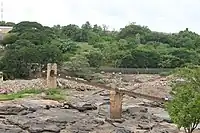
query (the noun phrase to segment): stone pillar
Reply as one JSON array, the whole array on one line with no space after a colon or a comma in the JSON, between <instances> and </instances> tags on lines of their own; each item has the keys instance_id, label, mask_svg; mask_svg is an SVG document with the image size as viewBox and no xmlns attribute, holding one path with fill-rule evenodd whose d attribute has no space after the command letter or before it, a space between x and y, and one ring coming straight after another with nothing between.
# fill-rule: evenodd
<instances>
[{"instance_id":1,"label":"stone pillar","mask_svg":"<svg viewBox=\"0 0 200 133\"><path fill-rule=\"evenodd\" d=\"M3 72L0 72L0 81L3 81Z\"/></svg>"},{"instance_id":2,"label":"stone pillar","mask_svg":"<svg viewBox=\"0 0 200 133\"><path fill-rule=\"evenodd\" d=\"M110 93L110 119L121 119L122 109L122 104L123 94L119 94L121 93L114 91L116 90L111 90Z\"/></svg>"},{"instance_id":3,"label":"stone pillar","mask_svg":"<svg viewBox=\"0 0 200 133\"><path fill-rule=\"evenodd\" d=\"M57 88L57 64L55 63L51 64L53 63L48 63L47 66L47 84L48 88Z\"/></svg>"}]
</instances>

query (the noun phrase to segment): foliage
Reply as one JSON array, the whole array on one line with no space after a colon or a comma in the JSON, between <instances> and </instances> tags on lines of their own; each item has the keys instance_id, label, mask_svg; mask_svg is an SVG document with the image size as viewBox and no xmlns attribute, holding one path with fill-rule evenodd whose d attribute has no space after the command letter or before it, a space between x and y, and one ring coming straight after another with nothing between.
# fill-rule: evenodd
<instances>
[{"instance_id":1,"label":"foliage","mask_svg":"<svg viewBox=\"0 0 200 133\"><path fill-rule=\"evenodd\" d=\"M16 40L18 40L18 36L14 33L9 33L5 35L3 41L2 39L1 43L4 47L6 44L10 44L15 43Z\"/></svg>"},{"instance_id":2,"label":"foliage","mask_svg":"<svg viewBox=\"0 0 200 133\"><path fill-rule=\"evenodd\" d=\"M101 52L102 51L92 50L90 51L86 54L87 60L88 58L88 62L90 66L90 67L94 67L99 68L103 63L103 56Z\"/></svg>"},{"instance_id":3,"label":"foliage","mask_svg":"<svg viewBox=\"0 0 200 133\"><path fill-rule=\"evenodd\" d=\"M184 128L186 133L192 133L197 126L200 122L200 76L199 78L200 71L200 67L196 67L198 68L189 68L179 69L177 73L175 74L177 78L184 80L181 82L182 81L177 81L173 83L172 88L172 92L173 100L168 103L167 105L167 109L171 118L174 123L178 125L179 128L183 127Z\"/></svg>"},{"instance_id":4,"label":"foliage","mask_svg":"<svg viewBox=\"0 0 200 133\"><path fill-rule=\"evenodd\" d=\"M17 34L19 39L25 39L30 41L34 44L36 45L40 45L43 44L48 43L53 39L55 38L53 30L51 28L44 26L43 26L40 24L36 22L22 21L24 22L21 22L15 25L11 31L8 32Z\"/></svg>"},{"instance_id":5,"label":"foliage","mask_svg":"<svg viewBox=\"0 0 200 133\"><path fill-rule=\"evenodd\" d=\"M85 57L84 53L83 55L78 54L70 58L70 60L64 63L64 64L65 71L66 69L69 73L70 71L70 76L74 76L85 79L86 80L91 80L92 76L92 72L90 68L89 70L90 63L89 65L88 59Z\"/></svg>"},{"instance_id":6,"label":"foliage","mask_svg":"<svg viewBox=\"0 0 200 133\"><path fill-rule=\"evenodd\" d=\"M4 56L1 61L2 63L1 68L3 72L7 74L7 77L12 77L19 78L24 77L22 78L27 78L31 69L32 63L38 63L40 67L41 66L44 64L45 65L49 62L53 62L60 63L62 60L62 55L60 51L56 46L52 45L41 45L37 46L31 43L30 41L26 40L17 40L16 43L8 45L7 50Z\"/></svg>"},{"instance_id":7,"label":"foliage","mask_svg":"<svg viewBox=\"0 0 200 133\"><path fill-rule=\"evenodd\" d=\"M62 52L63 54L66 53L70 53L75 54L75 53L79 47L76 42L75 42L70 39L58 39L56 40L52 40L51 44L52 42L52 44L57 46Z\"/></svg>"},{"instance_id":8,"label":"foliage","mask_svg":"<svg viewBox=\"0 0 200 133\"><path fill-rule=\"evenodd\" d=\"M83 72L85 68L88 68L89 66L88 59L83 55L77 55L79 54L76 55L72 57L71 57L69 61L64 63L64 64L70 72Z\"/></svg>"},{"instance_id":9,"label":"foliage","mask_svg":"<svg viewBox=\"0 0 200 133\"><path fill-rule=\"evenodd\" d=\"M43 30L43 26L40 24L36 22L23 21L15 25L14 25L13 29L9 32L11 33L16 33L20 34L30 30Z\"/></svg>"},{"instance_id":10,"label":"foliage","mask_svg":"<svg viewBox=\"0 0 200 133\"><path fill-rule=\"evenodd\" d=\"M108 29L108 26L104 25L101 26L96 24L93 25L88 21L80 26L73 24L65 25L67 26L56 25L52 27L44 26L37 22L22 21L22 22L13 25L13 29L5 36L1 42L1 44L5 49L2 55L5 56L2 61L9 55L4 53L11 53L15 48L14 54L19 53L24 53L20 51L27 49L21 47L32 47L25 53L27 57L30 56L29 63L36 63L34 62L47 63L48 61L63 62L67 62L77 55L82 55L88 60L89 66L94 67L102 67L100 66L123 68L174 68L187 66L187 64L200 65L200 35L191 31L187 28L177 33L167 33L152 31L146 26L142 26L135 23L131 23L122 28L118 31ZM14 56L10 58L14 61L10 61L13 71L18 69L17 64L22 61L21 56ZM35 58L29 55L35 51ZM4 67L5 72L10 71L9 69ZM6 22L2 22L2 26L6 24ZM1 65L0 69L2 69Z\"/></svg>"}]
</instances>

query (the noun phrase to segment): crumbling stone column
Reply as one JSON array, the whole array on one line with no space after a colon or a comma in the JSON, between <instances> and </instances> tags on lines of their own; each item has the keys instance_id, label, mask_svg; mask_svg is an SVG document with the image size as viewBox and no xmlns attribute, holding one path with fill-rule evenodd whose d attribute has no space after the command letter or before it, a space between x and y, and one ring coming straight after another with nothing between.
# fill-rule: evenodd
<instances>
[{"instance_id":1,"label":"crumbling stone column","mask_svg":"<svg viewBox=\"0 0 200 133\"><path fill-rule=\"evenodd\" d=\"M56 88L57 86L57 64L55 63L48 63L47 66L47 84L48 88Z\"/></svg>"},{"instance_id":2,"label":"crumbling stone column","mask_svg":"<svg viewBox=\"0 0 200 133\"><path fill-rule=\"evenodd\" d=\"M110 93L110 119L121 119L122 109L122 104L123 94L121 94L118 92L114 90L111 90Z\"/></svg>"},{"instance_id":3,"label":"crumbling stone column","mask_svg":"<svg viewBox=\"0 0 200 133\"><path fill-rule=\"evenodd\" d=\"M3 72L0 72L0 81L3 81Z\"/></svg>"}]
</instances>

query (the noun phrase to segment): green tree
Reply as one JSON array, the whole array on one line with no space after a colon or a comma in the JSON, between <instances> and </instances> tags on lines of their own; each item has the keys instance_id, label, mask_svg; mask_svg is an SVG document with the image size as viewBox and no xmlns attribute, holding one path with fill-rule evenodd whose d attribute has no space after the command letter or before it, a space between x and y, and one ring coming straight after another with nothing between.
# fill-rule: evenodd
<instances>
[{"instance_id":1,"label":"green tree","mask_svg":"<svg viewBox=\"0 0 200 133\"><path fill-rule=\"evenodd\" d=\"M95 24L92 29L93 32L100 34L102 33L102 27L97 25L98 24Z\"/></svg>"},{"instance_id":2,"label":"green tree","mask_svg":"<svg viewBox=\"0 0 200 133\"><path fill-rule=\"evenodd\" d=\"M27 78L29 75L30 65L30 61L33 59L37 59L34 56L34 55L36 51L34 48L28 47L23 47L19 49L16 49L8 50L2 59L2 64L1 68L5 74L6 74L9 79L9 77L20 78Z\"/></svg>"},{"instance_id":3,"label":"green tree","mask_svg":"<svg viewBox=\"0 0 200 133\"><path fill-rule=\"evenodd\" d=\"M62 36L61 32L62 32L61 29L62 27L59 25L55 25L51 28L52 30L55 34L57 38L61 38L62 37L61 34Z\"/></svg>"},{"instance_id":4,"label":"green tree","mask_svg":"<svg viewBox=\"0 0 200 133\"><path fill-rule=\"evenodd\" d=\"M131 40L131 38L134 38L138 36L139 34L140 36L140 41L141 43L145 42L145 36L146 34L151 32L149 28L145 26L136 25L135 23L132 23L128 25L121 29L121 30L118 35L118 38L123 39Z\"/></svg>"},{"instance_id":5,"label":"green tree","mask_svg":"<svg viewBox=\"0 0 200 133\"><path fill-rule=\"evenodd\" d=\"M174 56L180 59L180 61L178 65L179 67L185 64L185 63L189 63L198 64L199 62L199 58L200 58L199 54L195 51L193 50L189 50L185 48L181 48L175 49L173 47L169 53L169 54Z\"/></svg>"},{"instance_id":6,"label":"green tree","mask_svg":"<svg viewBox=\"0 0 200 133\"><path fill-rule=\"evenodd\" d=\"M11 31L9 32L14 33L20 33L18 34L26 32L28 30L32 30L30 29L34 30L32 29L42 31L43 30L43 26L40 24L36 22L24 21L21 22L15 25Z\"/></svg>"},{"instance_id":7,"label":"green tree","mask_svg":"<svg viewBox=\"0 0 200 133\"><path fill-rule=\"evenodd\" d=\"M89 51L86 55L86 56L88 60L88 62L91 68L92 67L99 68L103 63L103 53L102 55L101 51L96 50L93 50Z\"/></svg>"},{"instance_id":8,"label":"green tree","mask_svg":"<svg viewBox=\"0 0 200 133\"><path fill-rule=\"evenodd\" d=\"M125 50L129 49L130 51L130 45L125 39L120 39L117 43L120 51L121 50Z\"/></svg>"},{"instance_id":9,"label":"green tree","mask_svg":"<svg viewBox=\"0 0 200 133\"><path fill-rule=\"evenodd\" d=\"M44 44L47 40L46 39L45 41L46 37L44 34L43 35L41 31L33 29L29 30L26 30L26 32L22 33L21 34L19 37L21 39L25 39L30 41L34 44L36 45L40 45Z\"/></svg>"},{"instance_id":10,"label":"green tree","mask_svg":"<svg viewBox=\"0 0 200 133\"><path fill-rule=\"evenodd\" d=\"M6 49L6 53L5 54L1 60L2 64L1 68L4 73L8 75L8 77L23 78L27 78L31 69L31 66L36 63L38 64L38 67L42 67L40 66L45 65L50 62L54 62L60 64L62 63L62 52L54 45L35 45L29 41L27 40L18 40L13 44L9 44Z\"/></svg>"},{"instance_id":11,"label":"green tree","mask_svg":"<svg viewBox=\"0 0 200 133\"><path fill-rule=\"evenodd\" d=\"M34 45L31 41L23 39L21 39L14 42L15 43L7 44L6 49L7 50L19 49L23 47L33 47Z\"/></svg>"},{"instance_id":12,"label":"green tree","mask_svg":"<svg viewBox=\"0 0 200 133\"><path fill-rule=\"evenodd\" d=\"M197 68L187 68L181 69L175 74L176 76L176 78L183 79L183 81L182 82L178 81L174 82L172 86L172 91L171 93L173 97L172 102L171 100L168 104L167 102L167 110L173 122L178 125L179 128L183 127L186 133L192 133L200 122L200 76L199 78L200 71L200 67L195 67Z\"/></svg>"},{"instance_id":13,"label":"green tree","mask_svg":"<svg viewBox=\"0 0 200 133\"><path fill-rule=\"evenodd\" d=\"M89 21L85 23L80 27L74 24L70 24L65 26L56 25L52 27L44 26L36 22L23 21L16 24L12 24L13 28L4 38L1 42L3 46L0 47L2 52L1 57L8 50L14 49L18 49L18 50L22 47L31 47L35 45L54 45L57 50L61 51L59 57L64 57L64 61L68 61L69 59L77 54L84 52L92 51L96 48L98 52L94 52L88 53L88 57L90 66L94 66L95 62L94 57L98 56L98 58L101 58L100 52L103 56L103 64L100 65L115 67L139 67L170 68L182 67L188 64L192 64L199 65L200 59L200 53L199 55L200 47L200 35L196 33L191 31L187 28L184 30L177 33L167 33L152 31L146 26L142 26L135 23L131 23L120 29L120 31L110 30L107 25L100 26L96 24L92 26ZM0 23L0 25L6 26L9 23L4 21Z\"/></svg>"},{"instance_id":14,"label":"green tree","mask_svg":"<svg viewBox=\"0 0 200 133\"><path fill-rule=\"evenodd\" d=\"M83 72L85 68L88 68L89 66L88 60L84 55L80 55L78 54L76 55L72 57L71 57L69 61L64 63L64 64L66 67L68 71L73 72L79 72L77 73L82 72Z\"/></svg>"},{"instance_id":15,"label":"green tree","mask_svg":"<svg viewBox=\"0 0 200 133\"><path fill-rule=\"evenodd\" d=\"M90 31L89 33L88 31L88 43L89 45L93 45L98 42L100 41L100 37L99 34L98 34L94 32Z\"/></svg>"},{"instance_id":16,"label":"green tree","mask_svg":"<svg viewBox=\"0 0 200 133\"><path fill-rule=\"evenodd\" d=\"M103 62L108 66L115 66L116 59L118 59L118 56L115 55L120 55L117 53L120 53L119 47L118 47L117 43L112 43L106 42L108 43L104 43L103 46L102 53L104 57L104 61Z\"/></svg>"},{"instance_id":17,"label":"green tree","mask_svg":"<svg viewBox=\"0 0 200 133\"><path fill-rule=\"evenodd\" d=\"M25 39L30 41L34 44L37 45L41 45L47 43L51 43L49 42L57 36L54 35L54 31L51 28L46 26L42 26L42 25L36 22L22 21L24 22L21 22L15 25L11 31L8 32L13 33L16 35L17 35L18 39Z\"/></svg>"},{"instance_id":18,"label":"green tree","mask_svg":"<svg viewBox=\"0 0 200 133\"><path fill-rule=\"evenodd\" d=\"M1 43L4 47L6 44L11 44L15 42L17 39L18 41L18 36L14 33L10 33L6 34L1 42Z\"/></svg>"},{"instance_id":19,"label":"green tree","mask_svg":"<svg viewBox=\"0 0 200 133\"><path fill-rule=\"evenodd\" d=\"M70 24L66 26L63 26L61 29L61 37L65 39L68 38L70 38L75 41L80 41L80 37L79 32L82 30L79 28L80 27L74 24Z\"/></svg>"},{"instance_id":20,"label":"green tree","mask_svg":"<svg viewBox=\"0 0 200 133\"><path fill-rule=\"evenodd\" d=\"M46 44L44 45L40 45L36 47L37 53L36 51L37 55L35 58L37 59L36 62L37 63L45 65L48 63L57 63L58 65L62 65L63 60L63 56L61 51L57 46L50 44Z\"/></svg>"},{"instance_id":21,"label":"green tree","mask_svg":"<svg viewBox=\"0 0 200 133\"><path fill-rule=\"evenodd\" d=\"M90 79L90 75L91 73L90 69L88 69L90 65L89 66L88 60L85 56L80 54L76 54L75 56L71 57L69 61L65 62L64 63L64 68L68 73L69 74L72 76L74 76L86 79L86 80Z\"/></svg>"},{"instance_id":22,"label":"green tree","mask_svg":"<svg viewBox=\"0 0 200 133\"><path fill-rule=\"evenodd\" d=\"M51 44L52 42L52 44L57 46L62 52L63 54L68 53L70 53L75 54L75 53L79 47L76 42L75 42L70 39L54 39L56 40L52 40Z\"/></svg>"}]
</instances>

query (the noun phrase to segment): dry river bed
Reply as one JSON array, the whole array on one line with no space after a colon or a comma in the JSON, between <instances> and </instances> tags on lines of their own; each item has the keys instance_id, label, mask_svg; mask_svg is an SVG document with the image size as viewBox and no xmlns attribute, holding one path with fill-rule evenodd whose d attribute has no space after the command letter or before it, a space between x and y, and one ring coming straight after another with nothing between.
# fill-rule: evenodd
<instances>
[{"instance_id":1,"label":"dry river bed","mask_svg":"<svg viewBox=\"0 0 200 133\"><path fill-rule=\"evenodd\" d=\"M109 92L96 87L94 87L63 79L59 79L60 83L65 86L66 94L66 103L60 103L56 101L46 100L42 100L38 97L32 97L13 101L1 102L0 107L0 133L151 133L180 133L174 124L172 124L167 113L160 104L142 99L124 96L123 101L123 105L122 120L118 122L109 120ZM106 75L106 82L111 83L121 83L117 86L123 87L129 90L150 95L163 97L167 95L170 89L167 85L167 78L153 75L126 75L121 79L115 76L110 75ZM5 81L0 84L0 93L6 92L4 91L13 92L28 88L46 88L45 80L37 79L32 80L23 80ZM195 133L200 133L198 129ZM134 86L138 89L133 89Z\"/></svg>"},{"instance_id":2,"label":"dry river bed","mask_svg":"<svg viewBox=\"0 0 200 133\"><path fill-rule=\"evenodd\" d=\"M164 109L160 108L158 104L155 104L149 101L145 101L141 99L136 99L124 96L123 103L123 114L122 112L123 120L116 122L109 119L109 91L92 90L78 91L74 89L66 89L67 96L66 94L67 103L60 103L55 101L47 100L42 100L34 97L13 101L1 102L0 107L0 133L149 133L150 130L153 133L179 133L175 125L171 124ZM162 116L166 114L166 118Z\"/></svg>"}]
</instances>

